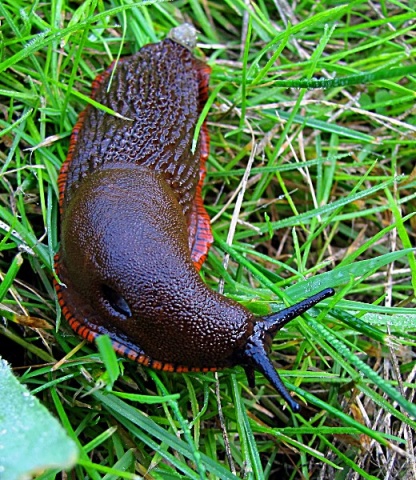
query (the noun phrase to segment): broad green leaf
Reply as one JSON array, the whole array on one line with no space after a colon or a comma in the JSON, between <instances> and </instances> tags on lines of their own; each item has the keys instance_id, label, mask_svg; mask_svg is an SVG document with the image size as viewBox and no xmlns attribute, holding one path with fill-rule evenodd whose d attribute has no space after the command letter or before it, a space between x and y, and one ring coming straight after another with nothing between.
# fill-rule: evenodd
<instances>
[{"instance_id":1,"label":"broad green leaf","mask_svg":"<svg viewBox=\"0 0 416 480\"><path fill-rule=\"evenodd\" d=\"M335 288L338 286L348 284L352 278L362 277L360 276L368 275L370 271L376 271L382 267L391 263L415 251L413 249L407 249L390 253L366 260L358 261L354 263L340 267L316 276L305 281L299 282L288 288L284 291L293 298L297 298L311 295L325 288L331 287Z\"/></svg>"},{"instance_id":2,"label":"broad green leaf","mask_svg":"<svg viewBox=\"0 0 416 480\"><path fill-rule=\"evenodd\" d=\"M6 480L19 480L27 478L36 473L51 468L68 469L76 463L78 454L76 445L68 436L63 428L51 414L14 376L7 362L0 358L0 400L1 404L0 417L0 478Z\"/></svg>"}]
</instances>

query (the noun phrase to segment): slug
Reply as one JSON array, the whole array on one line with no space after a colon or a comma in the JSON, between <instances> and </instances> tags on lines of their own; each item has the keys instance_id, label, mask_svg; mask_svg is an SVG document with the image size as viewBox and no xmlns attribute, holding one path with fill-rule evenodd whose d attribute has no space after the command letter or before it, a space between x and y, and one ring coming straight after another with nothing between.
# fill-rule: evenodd
<instances>
[{"instance_id":1,"label":"slug","mask_svg":"<svg viewBox=\"0 0 416 480\"><path fill-rule=\"evenodd\" d=\"M93 82L92 99L118 114L109 113L90 104L81 114L72 134L68 156L61 169L59 180L61 224L61 246L55 258L55 269L60 281L55 283L59 303L66 319L77 334L89 341L103 334L109 335L116 352L151 368L174 372L209 371L240 365L245 369L250 386L254 386L254 370L262 372L295 412L300 406L288 393L268 356L274 334L288 322L335 292L327 289L291 307L265 317L257 317L240 304L206 287L198 273L212 242L209 218L202 202L201 190L209 147L208 129L203 123L194 152L192 146L197 121L207 98L210 68L191 54L196 41L194 28L186 24L171 31L170 37L158 43L146 45L135 54L114 64Z\"/></svg>"}]
</instances>

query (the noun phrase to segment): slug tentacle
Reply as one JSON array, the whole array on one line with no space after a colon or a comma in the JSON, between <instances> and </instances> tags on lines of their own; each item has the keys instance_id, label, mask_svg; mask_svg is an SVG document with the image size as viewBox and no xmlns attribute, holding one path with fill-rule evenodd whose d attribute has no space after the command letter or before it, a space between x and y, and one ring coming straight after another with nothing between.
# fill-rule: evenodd
<instances>
[{"instance_id":1,"label":"slug tentacle","mask_svg":"<svg viewBox=\"0 0 416 480\"><path fill-rule=\"evenodd\" d=\"M262 325L263 329L268 332L269 335L273 336L290 321L296 318L323 300L334 295L335 291L331 288L327 288L299 302L276 313L271 314L263 318L263 323L258 325Z\"/></svg>"},{"instance_id":2,"label":"slug tentacle","mask_svg":"<svg viewBox=\"0 0 416 480\"><path fill-rule=\"evenodd\" d=\"M299 403L295 402L283 384L268 355L273 338L278 331L290 321L296 318L317 304L322 300L334 295L335 291L331 288L328 288L292 306L262 318L255 324L252 335L248 339L240 361L244 366L250 387L254 387L254 370L260 371L271 383L286 401L294 412L298 412L300 409Z\"/></svg>"},{"instance_id":3,"label":"slug tentacle","mask_svg":"<svg viewBox=\"0 0 416 480\"><path fill-rule=\"evenodd\" d=\"M253 368L261 372L270 382L273 386L280 394L294 412L300 412L300 406L290 395L268 356L266 350L262 341L260 332L256 332L248 341L246 346L245 355L246 361L250 363L246 368L246 375L248 367L248 377L252 383L253 381Z\"/></svg>"}]
</instances>

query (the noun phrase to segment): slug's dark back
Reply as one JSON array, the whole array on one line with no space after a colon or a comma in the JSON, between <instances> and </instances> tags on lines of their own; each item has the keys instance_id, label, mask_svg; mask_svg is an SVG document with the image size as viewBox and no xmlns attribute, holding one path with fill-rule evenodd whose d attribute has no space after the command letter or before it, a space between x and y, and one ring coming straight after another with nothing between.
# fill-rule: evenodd
<instances>
[{"instance_id":1,"label":"slug's dark back","mask_svg":"<svg viewBox=\"0 0 416 480\"><path fill-rule=\"evenodd\" d=\"M175 194L187 220L192 257L198 269L202 265L212 240L209 219L202 202L201 189L205 174L205 164L209 150L209 139L207 127L203 124L195 152L191 152L196 123L207 98L210 69L205 63L196 59L187 48L169 38L159 43L146 45L135 55L121 59L118 63L114 63L93 82L91 98L114 111L118 116L106 113L98 108L90 105L82 112L72 135L68 157L61 170L59 181L61 215L70 202L73 194L84 178L98 170L124 164L141 165L161 174Z\"/></svg>"}]
</instances>

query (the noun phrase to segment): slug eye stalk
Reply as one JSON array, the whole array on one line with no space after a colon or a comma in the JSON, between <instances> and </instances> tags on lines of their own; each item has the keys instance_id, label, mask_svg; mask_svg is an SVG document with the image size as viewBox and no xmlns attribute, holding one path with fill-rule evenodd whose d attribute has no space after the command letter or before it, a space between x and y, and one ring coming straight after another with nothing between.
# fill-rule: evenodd
<instances>
[{"instance_id":1,"label":"slug eye stalk","mask_svg":"<svg viewBox=\"0 0 416 480\"><path fill-rule=\"evenodd\" d=\"M335 291L330 287L292 306L262 318L255 324L253 333L248 339L243 356L243 362L248 381L250 387L254 387L255 383L254 370L260 371L267 378L288 404L293 412L300 412L300 406L290 395L274 367L268 355L273 338L278 331L289 322L304 313L324 299L334 295Z\"/></svg>"}]
</instances>

